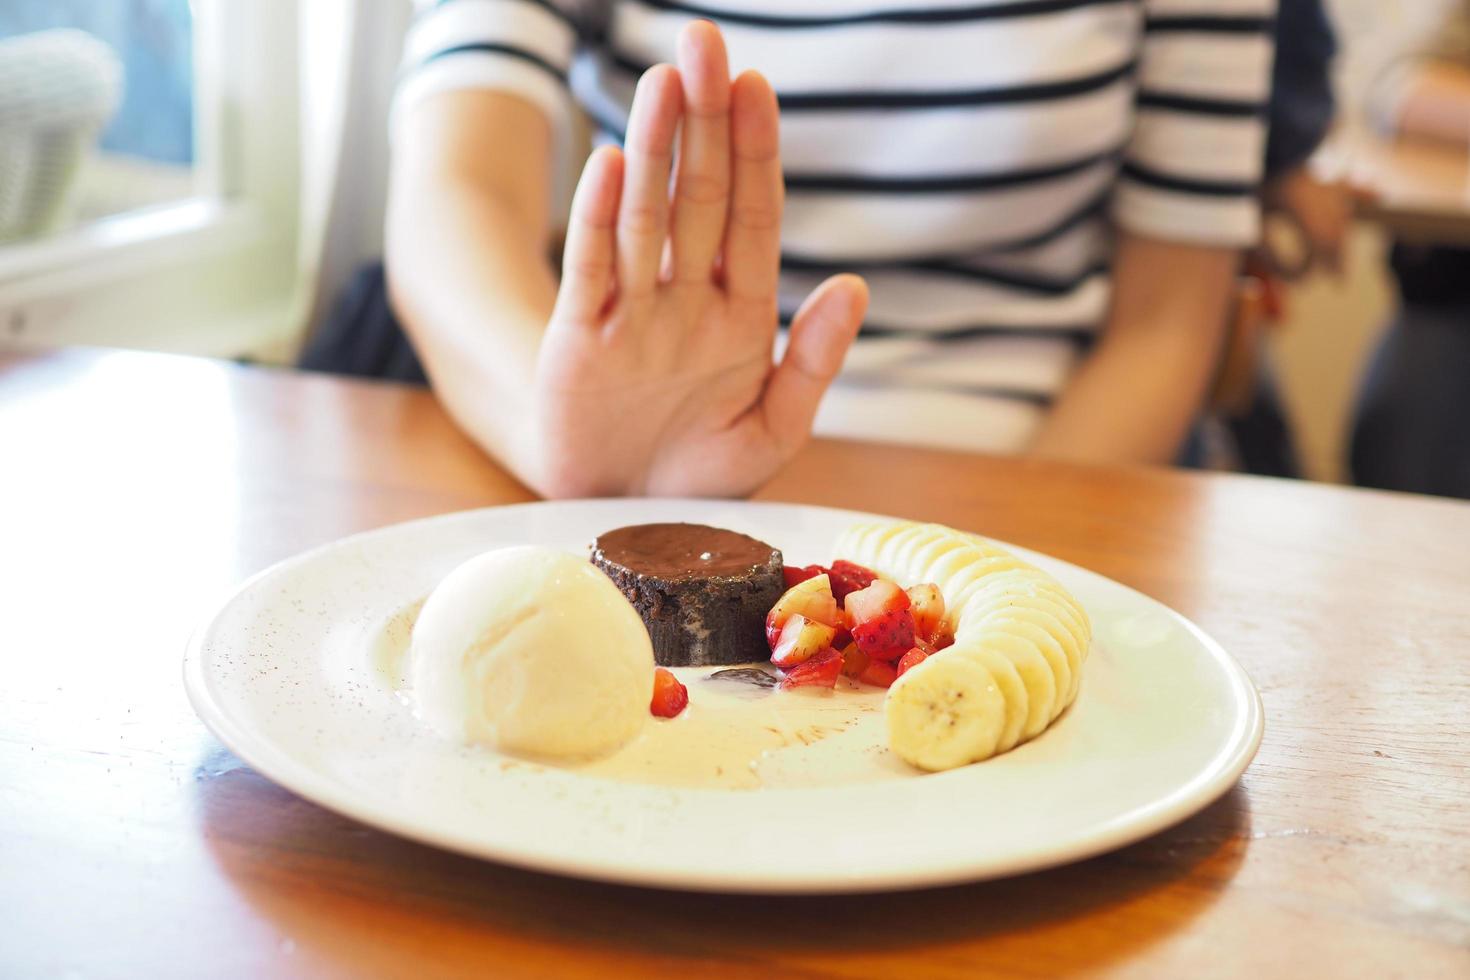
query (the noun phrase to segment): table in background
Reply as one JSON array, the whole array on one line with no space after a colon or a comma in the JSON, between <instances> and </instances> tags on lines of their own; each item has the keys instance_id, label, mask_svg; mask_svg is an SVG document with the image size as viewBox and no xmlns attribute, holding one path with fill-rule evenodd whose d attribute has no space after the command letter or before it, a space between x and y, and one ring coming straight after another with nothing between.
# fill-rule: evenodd
<instances>
[{"instance_id":1,"label":"table in background","mask_svg":"<svg viewBox=\"0 0 1470 980\"><path fill-rule=\"evenodd\" d=\"M1366 132L1345 132L1334 135L1322 152L1324 166L1329 173L1350 173L1354 181L1373 193L1373 198L1360 204L1359 217L1381 224L1398 239L1415 244L1470 246L1470 152L1436 141L1408 138L1389 139Z\"/></svg>"},{"instance_id":2,"label":"table in background","mask_svg":"<svg viewBox=\"0 0 1470 980\"><path fill-rule=\"evenodd\" d=\"M1161 977L1464 977L1470 969L1470 805L1470 506L1448 501L1277 481L1142 469L1081 467L834 442L814 443L760 496L923 517L983 531L1095 569L1172 604L1216 636L1248 669L1263 692L1268 724L1259 756L1238 786L1198 816L1147 841L1077 865L1010 880L911 893L829 898L764 898L681 894L559 879L451 855L379 832L295 798L232 758L194 717L181 690L180 663L187 632L230 585L274 560L350 532L419 516L531 498L453 429L427 392L393 385L344 381L157 355L76 352L0 360L0 610L0 973L7 977L392 975L957 976L1087 973ZM820 828L771 828L772 848L821 847Z\"/></svg>"}]
</instances>

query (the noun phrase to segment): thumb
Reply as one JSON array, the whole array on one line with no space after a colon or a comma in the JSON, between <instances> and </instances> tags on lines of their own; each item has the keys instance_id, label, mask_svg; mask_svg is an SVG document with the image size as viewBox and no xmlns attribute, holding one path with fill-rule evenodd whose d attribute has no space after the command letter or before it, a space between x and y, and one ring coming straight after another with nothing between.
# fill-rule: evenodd
<instances>
[{"instance_id":1,"label":"thumb","mask_svg":"<svg viewBox=\"0 0 1470 980\"><path fill-rule=\"evenodd\" d=\"M863 279L850 273L828 278L813 291L797 312L791 324L789 343L781 361L772 374L762 397L761 410L765 426L784 457L789 457L805 442L822 396L841 367L844 357L860 327L868 305L868 288Z\"/></svg>"}]
</instances>

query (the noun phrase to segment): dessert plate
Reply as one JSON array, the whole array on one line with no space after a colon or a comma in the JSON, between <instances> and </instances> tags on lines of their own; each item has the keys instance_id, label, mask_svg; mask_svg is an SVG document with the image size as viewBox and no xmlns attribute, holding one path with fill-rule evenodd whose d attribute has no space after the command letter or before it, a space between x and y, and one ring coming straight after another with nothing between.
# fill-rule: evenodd
<instances>
[{"instance_id":1,"label":"dessert plate","mask_svg":"<svg viewBox=\"0 0 1470 980\"><path fill-rule=\"evenodd\" d=\"M1016 553L1054 574L1088 608L1095 640L1076 703L1040 737L992 760L935 775L911 772L885 752L876 698L852 695L852 704L869 706L860 726L824 744L820 766L771 768L786 778L754 790L672 786L609 777L605 770L558 767L440 741L423 728L392 679L416 605L457 563L488 548L532 542L582 553L599 533L625 524L683 520L742 530L782 549L790 565L829 561L839 531L873 515L807 506L730 501L602 500L529 504L446 515L359 534L280 563L249 580L213 612L191 641L184 663L185 685L199 717L234 753L270 779L315 803L391 832L465 854L554 873L625 883L722 892L795 893L902 889L1006 876L1084 858L1141 839L1202 809L1233 785L1257 750L1264 726L1260 698L1243 669L1200 629L1164 605L1102 576L1018 547ZM687 677L695 717L706 683ZM841 707L841 690L806 705Z\"/></svg>"}]
</instances>

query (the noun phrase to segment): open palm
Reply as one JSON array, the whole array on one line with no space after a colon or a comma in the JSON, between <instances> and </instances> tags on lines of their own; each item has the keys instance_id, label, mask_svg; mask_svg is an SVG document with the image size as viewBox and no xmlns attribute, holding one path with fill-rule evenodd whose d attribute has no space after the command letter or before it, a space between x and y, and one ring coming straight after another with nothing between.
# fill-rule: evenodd
<instances>
[{"instance_id":1,"label":"open palm","mask_svg":"<svg viewBox=\"0 0 1470 980\"><path fill-rule=\"evenodd\" d=\"M586 165L573 202L559 296L539 354L535 429L541 466L550 484L579 494L745 494L765 482L806 440L819 400L838 369L866 310L866 286L855 276L834 276L813 292L792 322L790 342L780 364L773 363L782 193L776 98L766 79L751 71L730 82L724 43L714 25L701 21L686 28L679 41L679 67L658 65L643 75L635 95L624 151L609 147L595 151Z\"/></svg>"}]
</instances>

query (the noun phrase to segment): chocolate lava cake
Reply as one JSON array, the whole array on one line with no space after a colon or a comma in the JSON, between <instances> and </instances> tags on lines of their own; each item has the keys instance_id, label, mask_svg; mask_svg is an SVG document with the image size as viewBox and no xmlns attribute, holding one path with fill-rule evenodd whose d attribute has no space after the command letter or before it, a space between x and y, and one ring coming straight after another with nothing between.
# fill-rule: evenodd
<instances>
[{"instance_id":1,"label":"chocolate lava cake","mask_svg":"<svg viewBox=\"0 0 1470 980\"><path fill-rule=\"evenodd\" d=\"M593 546L592 561L611 578L640 614L649 631L657 663L666 666L723 665L764 661L770 657L764 630L765 615L784 592L783 555L774 547L738 532L696 524L661 523L622 527L601 535Z\"/></svg>"}]
</instances>

